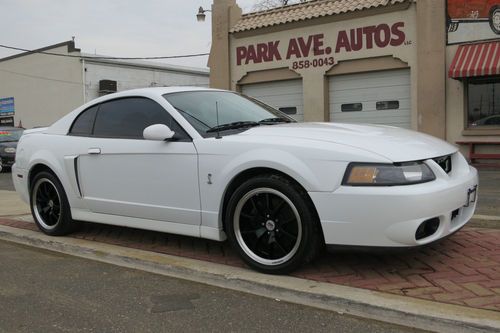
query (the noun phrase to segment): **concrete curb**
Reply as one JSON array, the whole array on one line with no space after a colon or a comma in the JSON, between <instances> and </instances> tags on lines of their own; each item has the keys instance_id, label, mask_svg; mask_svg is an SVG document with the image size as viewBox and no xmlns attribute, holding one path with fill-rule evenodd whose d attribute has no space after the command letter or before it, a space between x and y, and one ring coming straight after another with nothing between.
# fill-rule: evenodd
<instances>
[{"instance_id":1,"label":"concrete curb","mask_svg":"<svg viewBox=\"0 0 500 333\"><path fill-rule=\"evenodd\" d=\"M260 274L246 269L123 247L78 239L62 237L50 237L37 232L0 225L0 239L26 245L126 267L244 292L333 311L426 330L457 333L462 332L488 332L500 330L500 316L499 312L433 302L356 288L317 282L286 276L272 276Z\"/></svg>"}]
</instances>

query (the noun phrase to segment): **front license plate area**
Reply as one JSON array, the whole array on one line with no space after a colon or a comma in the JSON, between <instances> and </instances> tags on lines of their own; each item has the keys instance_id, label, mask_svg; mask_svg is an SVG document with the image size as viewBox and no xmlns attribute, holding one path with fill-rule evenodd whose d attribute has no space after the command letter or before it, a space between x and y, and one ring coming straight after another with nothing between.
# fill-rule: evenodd
<instances>
[{"instance_id":1,"label":"front license plate area","mask_svg":"<svg viewBox=\"0 0 500 333\"><path fill-rule=\"evenodd\" d=\"M477 185L476 185L473 187L468 189L467 194L467 199L465 204L464 207L469 207L471 203L473 203L476 201L477 197Z\"/></svg>"}]
</instances>

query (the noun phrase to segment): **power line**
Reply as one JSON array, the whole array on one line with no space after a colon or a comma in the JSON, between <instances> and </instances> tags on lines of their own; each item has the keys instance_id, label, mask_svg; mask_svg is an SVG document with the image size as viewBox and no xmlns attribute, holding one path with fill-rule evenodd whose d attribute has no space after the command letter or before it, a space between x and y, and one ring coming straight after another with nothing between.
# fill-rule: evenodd
<instances>
[{"instance_id":1,"label":"power line","mask_svg":"<svg viewBox=\"0 0 500 333\"><path fill-rule=\"evenodd\" d=\"M141 57L121 57L99 56L90 56L76 55L62 54L50 52L43 51L31 50L10 46L0 44L1 49L2 48L20 51L31 53L35 53L63 57L67 57L83 59L113 60L148 60L169 59L173 59L184 58L206 56L210 53L201 53L181 55L163 56Z\"/></svg>"},{"instance_id":2,"label":"power line","mask_svg":"<svg viewBox=\"0 0 500 333\"><path fill-rule=\"evenodd\" d=\"M43 80L52 81L63 83L73 84L78 85L83 85L83 83L82 82L78 82L63 80L51 78L40 76L28 74L12 71L7 70L3 69L0 69L0 72L4 72L12 74L26 77Z\"/></svg>"}]
</instances>

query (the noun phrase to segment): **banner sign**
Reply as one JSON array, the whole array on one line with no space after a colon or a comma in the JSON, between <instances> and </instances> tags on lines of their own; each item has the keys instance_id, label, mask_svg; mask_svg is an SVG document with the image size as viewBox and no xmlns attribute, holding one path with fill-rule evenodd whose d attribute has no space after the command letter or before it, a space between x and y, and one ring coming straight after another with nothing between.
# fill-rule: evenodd
<instances>
[{"instance_id":1,"label":"banner sign","mask_svg":"<svg viewBox=\"0 0 500 333\"><path fill-rule=\"evenodd\" d=\"M15 113L14 101L14 97L10 97L6 98L0 98L0 116L5 116L14 115Z\"/></svg>"},{"instance_id":2,"label":"banner sign","mask_svg":"<svg viewBox=\"0 0 500 333\"><path fill-rule=\"evenodd\" d=\"M405 26L405 22L397 22L391 25L383 23L378 25L363 26L351 29L338 31L333 44L329 45L325 40L327 36L323 33L316 34L302 37L293 37L286 40L274 40L236 47L236 66L282 61L284 60L293 62L293 69L297 69L313 67L330 66L334 65L334 56L339 53L355 53L362 50L381 49L388 47L397 47L403 45L410 45L411 41L406 40L406 35L404 30ZM305 58L314 58L316 59L302 60Z\"/></svg>"},{"instance_id":3,"label":"banner sign","mask_svg":"<svg viewBox=\"0 0 500 333\"><path fill-rule=\"evenodd\" d=\"M500 0L447 0L447 20L448 44L463 43L494 39L500 38Z\"/></svg>"}]
</instances>

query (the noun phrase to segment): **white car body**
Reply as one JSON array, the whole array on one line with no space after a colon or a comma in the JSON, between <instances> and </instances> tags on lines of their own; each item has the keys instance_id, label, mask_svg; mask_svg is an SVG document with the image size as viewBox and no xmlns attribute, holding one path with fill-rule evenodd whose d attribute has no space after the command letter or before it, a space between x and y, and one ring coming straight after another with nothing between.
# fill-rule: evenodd
<instances>
[{"instance_id":1,"label":"white car body","mask_svg":"<svg viewBox=\"0 0 500 333\"><path fill-rule=\"evenodd\" d=\"M26 202L30 202L30 172L41 163L52 170L62 184L70 206L73 219L173 233L222 241L226 238L223 226L222 209L226 192L231 181L243 172L257 168L275 170L292 178L305 189L312 201L319 217L326 244L342 245L394 247L408 247L426 244L447 236L461 228L473 216L476 200L468 193L478 185L477 171L467 163L455 146L425 134L394 127L332 123L297 123L254 127L240 133L219 138L204 138L161 95L179 91L208 90L182 87L178 88L153 88L127 91L102 97L77 109L47 128L26 130L19 143L16 161L11 172L16 190ZM67 135L72 123L79 114L91 105L116 98L128 96L142 96L155 101L166 109L192 138L192 142L170 142L71 136ZM434 172L436 179L422 184L396 186L362 187L341 185L349 162L392 163L422 160ZM429 237L417 240L414 234L421 223L430 218L439 218L439 229ZM451 155L453 169L447 174L432 158Z\"/></svg>"}]
</instances>

